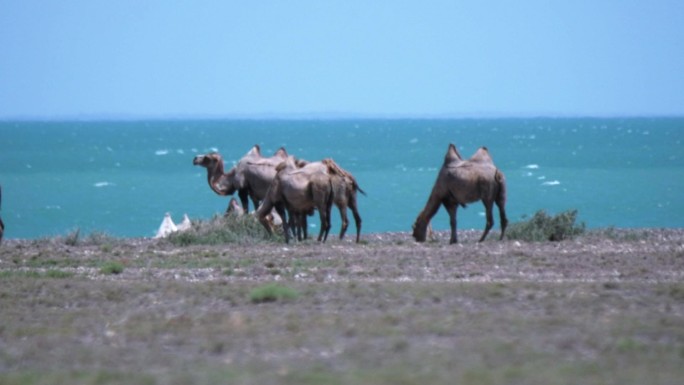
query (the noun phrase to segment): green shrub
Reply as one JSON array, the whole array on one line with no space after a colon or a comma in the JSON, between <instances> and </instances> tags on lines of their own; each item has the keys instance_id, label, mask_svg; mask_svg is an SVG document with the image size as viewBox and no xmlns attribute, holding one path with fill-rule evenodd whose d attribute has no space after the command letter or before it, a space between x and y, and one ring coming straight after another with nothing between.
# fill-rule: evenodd
<instances>
[{"instance_id":1,"label":"green shrub","mask_svg":"<svg viewBox=\"0 0 684 385\"><path fill-rule=\"evenodd\" d=\"M585 232L585 225L583 222L575 226L578 210L569 210L553 216L548 215L543 209L535 213L533 217L526 221L514 223L510 225L507 231L507 238L532 242L549 241L561 241L566 239L570 239Z\"/></svg>"},{"instance_id":2,"label":"green shrub","mask_svg":"<svg viewBox=\"0 0 684 385\"><path fill-rule=\"evenodd\" d=\"M106 275L119 274L123 272L124 268L124 267L121 263L117 262L107 262L101 267L100 271L101 273Z\"/></svg>"},{"instance_id":3,"label":"green shrub","mask_svg":"<svg viewBox=\"0 0 684 385\"><path fill-rule=\"evenodd\" d=\"M273 283L261 286L260 286L252 290L249 295L251 301L255 303L272 302L284 300L295 300L299 295L299 293L293 289Z\"/></svg>"},{"instance_id":4,"label":"green shrub","mask_svg":"<svg viewBox=\"0 0 684 385\"><path fill-rule=\"evenodd\" d=\"M252 244L263 242L271 238L264 228L253 215L244 215L240 216L230 215L226 217L216 216L207 221L193 221L191 229L181 232L172 233L166 240L178 246L184 246L196 244L211 245L230 243Z\"/></svg>"}]
</instances>

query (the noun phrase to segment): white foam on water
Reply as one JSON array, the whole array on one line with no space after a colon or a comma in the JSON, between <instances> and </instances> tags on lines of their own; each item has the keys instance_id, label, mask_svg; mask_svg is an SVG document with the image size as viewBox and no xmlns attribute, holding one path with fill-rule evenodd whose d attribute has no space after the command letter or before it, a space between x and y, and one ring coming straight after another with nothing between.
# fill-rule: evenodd
<instances>
[{"instance_id":1,"label":"white foam on water","mask_svg":"<svg viewBox=\"0 0 684 385\"><path fill-rule=\"evenodd\" d=\"M539 165L537 164L530 164L525 166L524 167L524 168L529 169L539 169Z\"/></svg>"},{"instance_id":2,"label":"white foam on water","mask_svg":"<svg viewBox=\"0 0 684 385\"><path fill-rule=\"evenodd\" d=\"M163 149L155 151L155 155L160 155L158 156L165 155L166 155L170 152L166 149Z\"/></svg>"},{"instance_id":3,"label":"white foam on water","mask_svg":"<svg viewBox=\"0 0 684 385\"><path fill-rule=\"evenodd\" d=\"M102 188L100 187L114 186L114 184L110 182L106 181L101 181L103 182L98 182L93 185L95 187Z\"/></svg>"},{"instance_id":4,"label":"white foam on water","mask_svg":"<svg viewBox=\"0 0 684 385\"><path fill-rule=\"evenodd\" d=\"M547 186L553 186L560 185L560 181L556 180L552 180L554 181L547 181L542 183L542 185Z\"/></svg>"}]
</instances>

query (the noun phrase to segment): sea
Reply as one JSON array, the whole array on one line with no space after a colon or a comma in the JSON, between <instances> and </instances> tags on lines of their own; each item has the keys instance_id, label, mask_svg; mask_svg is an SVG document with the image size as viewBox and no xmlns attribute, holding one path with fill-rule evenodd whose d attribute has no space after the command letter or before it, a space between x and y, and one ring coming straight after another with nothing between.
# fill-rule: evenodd
<instances>
[{"instance_id":1,"label":"sea","mask_svg":"<svg viewBox=\"0 0 684 385\"><path fill-rule=\"evenodd\" d=\"M148 120L0 121L0 184L2 188L0 214L6 226L5 238L34 239L65 235L78 230L80 234L103 233L116 237L153 237L167 212L179 223L185 213L193 220L208 219L225 211L230 197L218 196L208 187L206 169L192 165L193 156L217 150L224 158L226 171L257 143L263 154L269 156L282 146L294 156L311 161L330 157L353 174L367 195L358 197L364 234L411 230L412 223L425 205L450 142L467 158L481 146L486 146L507 181L507 212L510 222L523 221L541 209L551 214L577 209L578 219L589 228L609 227L626 228L684 228L684 117L642 118L338 119L201 119ZM458 229L483 229L485 222L483 204L476 202L458 210ZM442 208L432 222L436 230L449 229L447 215ZM333 208L332 233L339 232L339 215ZM317 216L309 221L311 228L319 226ZM495 211L495 230L500 225Z\"/></svg>"}]
</instances>

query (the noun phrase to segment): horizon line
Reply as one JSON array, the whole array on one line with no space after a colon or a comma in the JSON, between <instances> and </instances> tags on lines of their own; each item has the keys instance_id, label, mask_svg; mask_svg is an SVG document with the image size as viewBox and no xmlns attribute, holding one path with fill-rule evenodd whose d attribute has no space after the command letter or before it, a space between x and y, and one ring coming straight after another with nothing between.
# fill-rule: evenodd
<instances>
[{"instance_id":1,"label":"horizon line","mask_svg":"<svg viewBox=\"0 0 684 385\"><path fill-rule=\"evenodd\" d=\"M404 114L382 113L356 113L313 112L309 113L246 113L224 114L71 114L47 116L33 115L0 116L0 122L6 122L35 121L39 122L54 121L158 121L205 120L354 120L358 119L369 120L448 120L471 119L605 119L671 118L684 118L684 113L680 114L590 114L550 113L546 114L524 113L515 114L499 113L467 113Z\"/></svg>"}]
</instances>

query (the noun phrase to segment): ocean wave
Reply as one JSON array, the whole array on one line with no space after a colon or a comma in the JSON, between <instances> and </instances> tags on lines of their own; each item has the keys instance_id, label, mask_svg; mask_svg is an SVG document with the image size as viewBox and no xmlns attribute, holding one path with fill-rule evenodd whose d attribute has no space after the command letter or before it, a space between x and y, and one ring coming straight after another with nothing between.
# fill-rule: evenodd
<instances>
[{"instance_id":1,"label":"ocean wave","mask_svg":"<svg viewBox=\"0 0 684 385\"><path fill-rule=\"evenodd\" d=\"M539 165L537 164L530 164L525 166L524 167L524 168L529 169L539 169Z\"/></svg>"},{"instance_id":2,"label":"ocean wave","mask_svg":"<svg viewBox=\"0 0 684 385\"><path fill-rule=\"evenodd\" d=\"M169 150L165 149L162 149L155 151L155 155L159 155L159 156L163 155L167 155L169 152Z\"/></svg>"},{"instance_id":3,"label":"ocean wave","mask_svg":"<svg viewBox=\"0 0 684 385\"><path fill-rule=\"evenodd\" d=\"M547 181L542 183L542 185L547 186L555 186L560 184L560 181L556 180L551 180L553 181Z\"/></svg>"},{"instance_id":4,"label":"ocean wave","mask_svg":"<svg viewBox=\"0 0 684 385\"><path fill-rule=\"evenodd\" d=\"M98 182L93 185L95 187L102 188L100 187L114 186L114 184L110 182L106 181L101 181L103 182Z\"/></svg>"}]
</instances>

